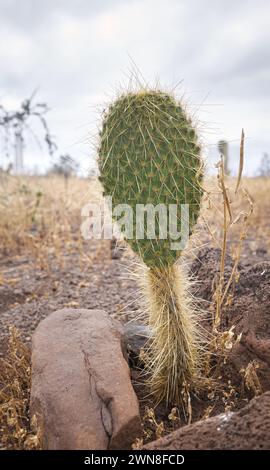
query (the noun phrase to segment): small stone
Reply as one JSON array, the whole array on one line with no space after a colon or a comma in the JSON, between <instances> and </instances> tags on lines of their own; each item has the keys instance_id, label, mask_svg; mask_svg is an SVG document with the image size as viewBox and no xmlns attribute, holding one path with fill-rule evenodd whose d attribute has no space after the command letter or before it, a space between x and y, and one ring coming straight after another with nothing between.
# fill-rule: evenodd
<instances>
[{"instance_id":1,"label":"small stone","mask_svg":"<svg viewBox=\"0 0 270 470\"><path fill-rule=\"evenodd\" d=\"M124 337L127 347L127 349L130 361L132 366L139 366L143 364L141 364L140 353L145 346L151 335L151 331L149 327L135 322L132 322L124 325Z\"/></svg>"}]
</instances>

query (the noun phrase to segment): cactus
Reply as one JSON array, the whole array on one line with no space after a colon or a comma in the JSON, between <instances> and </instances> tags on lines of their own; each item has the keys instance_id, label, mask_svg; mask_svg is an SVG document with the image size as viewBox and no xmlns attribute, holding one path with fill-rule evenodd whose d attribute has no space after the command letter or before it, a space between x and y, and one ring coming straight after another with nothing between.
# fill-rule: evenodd
<instances>
[{"instance_id":1,"label":"cactus","mask_svg":"<svg viewBox=\"0 0 270 470\"><path fill-rule=\"evenodd\" d=\"M223 156L224 166L224 173L226 176L230 175L229 165L229 161L228 142L225 140L220 140L218 143L218 149L219 153Z\"/></svg>"},{"instance_id":2,"label":"cactus","mask_svg":"<svg viewBox=\"0 0 270 470\"><path fill-rule=\"evenodd\" d=\"M112 195L113 208L119 204L129 204L135 213L137 204L169 205L174 204L189 204L189 233L191 234L199 214L202 192L201 185L203 165L200 155L201 151L195 130L183 107L171 95L155 90L144 90L122 95L111 105L105 114L100 134L99 157L100 179L103 185L105 195ZM133 249L143 260L145 268L142 282L153 338L147 356L147 368L151 390L157 401L165 400L169 403L181 403L182 388L195 382L200 364L200 336L189 290L188 279L182 267L175 263L183 251L171 249L172 236L168 230L166 238L160 238L155 222L155 239L137 238L135 223L132 234L127 241ZM180 218L177 218L177 228L181 229Z\"/></svg>"}]
</instances>

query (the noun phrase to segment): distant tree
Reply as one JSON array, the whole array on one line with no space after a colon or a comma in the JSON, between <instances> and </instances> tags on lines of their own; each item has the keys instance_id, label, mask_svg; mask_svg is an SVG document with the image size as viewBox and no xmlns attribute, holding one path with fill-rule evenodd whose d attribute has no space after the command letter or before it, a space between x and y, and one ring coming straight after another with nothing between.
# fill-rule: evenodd
<instances>
[{"instance_id":1,"label":"distant tree","mask_svg":"<svg viewBox=\"0 0 270 470\"><path fill-rule=\"evenodd\" d=\"M89 169L88 175L91 179L92 178L96 177L98 173L97 168L93 167Z\"/></svg>"},{"instance_id":2,"label":"distant tree","mask_svg":"<svg viewBox=\"0 0 270 470\"><path fill-rule=\"evenodd\" d=\"M269 155L270 154L264 153L259 166L258 171L259 176L266 177L270 177L270 159Z\"/></svg>"},{"instance_id":3,"label":"distant tree","mask_svg":"<svg viewBox=\"0 0 270 470\"><path fill-rule=\"evenodd\" d=\"M229 165L229 157L228 146L228 142L224 140L220 140L218 143L218 150L221 155L222 153L224 164L224 171L225 175L229 175L230 174Z\"/></svg>"},{"instance_id":4,"label":"distant tree","mask_svg":"<svg viewBox=\"0 0 270 470\"><path fill-rule=\"evenodd\" d=\"M34 134L30 124L31 119L35 118L40 124L44 134L43 138L51 156L53 154L57 147L50 133L45 116L49 109L46 103L34 103L34 99L36 92L34 92L29 99L25 99L21 104L19 109L15 111L8 111L4 106L0 104L0 133L2 133L4 137L4 144L6 156L10 157L10 146L14 146L15 153L13 169L18 173L23 169L23 149L25 145L25 135L27 132L32 134L40 146L40 142L36 135Z\"/></svg>"},{"instance_id":5,"label":"distant tree","mask_svg":"<svg viewBox=\"0 0 270 470\"><path fill-rule=\"evenodd\" d=\"M54 163L50 170L49 170L48 174L62 175L65 179L65 182L67 186L68 179L69 177L74 176L76 175L79 169L79 165L72 157L67 154L60 156L58 162Z\"/></svg>"}]
</instances>

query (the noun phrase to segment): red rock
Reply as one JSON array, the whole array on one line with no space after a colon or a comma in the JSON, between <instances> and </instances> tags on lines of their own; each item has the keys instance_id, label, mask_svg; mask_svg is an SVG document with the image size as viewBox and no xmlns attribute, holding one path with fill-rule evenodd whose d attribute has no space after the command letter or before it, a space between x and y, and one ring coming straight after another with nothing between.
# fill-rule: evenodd
<instances>
[{"instance_id":1,"label":"red rock","mask_svg":"<svg viewBox=\"0 0 270 470\"><path fill-rule=\"evenodd\" d=\"M145 449L160 450L212 450L216 449L221 450L246 450L251 449L255 450L266 449L270 449L270 391L254 399L246 406L238 412L228 412L181 428L168 435L145 446Z\"/></svg>"},{"instance_id":2,"label":"red rock","mask_svg":"<svg viewBox=\"0 0 270 470\"><path fill-rule=\"evenodd\" d=\"M130 448L131 444L141 432L138 402L130 380L129 368L122 351L122 338L123 332L120 323L112 319L103 310L63 309L50 315L40 323L33 337L32 361L31 416L36 416L42 435L43 449L121 449Z\"/></svg>"}]
</instances>

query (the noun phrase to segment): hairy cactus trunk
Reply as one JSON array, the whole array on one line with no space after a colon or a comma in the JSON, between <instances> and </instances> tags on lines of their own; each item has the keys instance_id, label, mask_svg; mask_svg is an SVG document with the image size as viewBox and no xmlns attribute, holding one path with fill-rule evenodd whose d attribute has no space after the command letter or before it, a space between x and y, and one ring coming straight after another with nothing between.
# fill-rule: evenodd
<instances>
[{"instance_id":1,"label":"hairy cactus trunk","mask_svg":"<svg viewBox=\"0 0 270 470\"><path fill-rule=\"evenodd\" d=\"M165 400L179 405L182 401L183 388L195 382L200 364L200 336L197 325L197 321L188 288L189 284L187 276L180 266L175 265L162 269L151 269L146 271L145 296L147 300L146 308L149 314L149 323L154 334L147 355L148 359L146 365L150 387L158 402Z\"/></svg>"}]
</instances>

